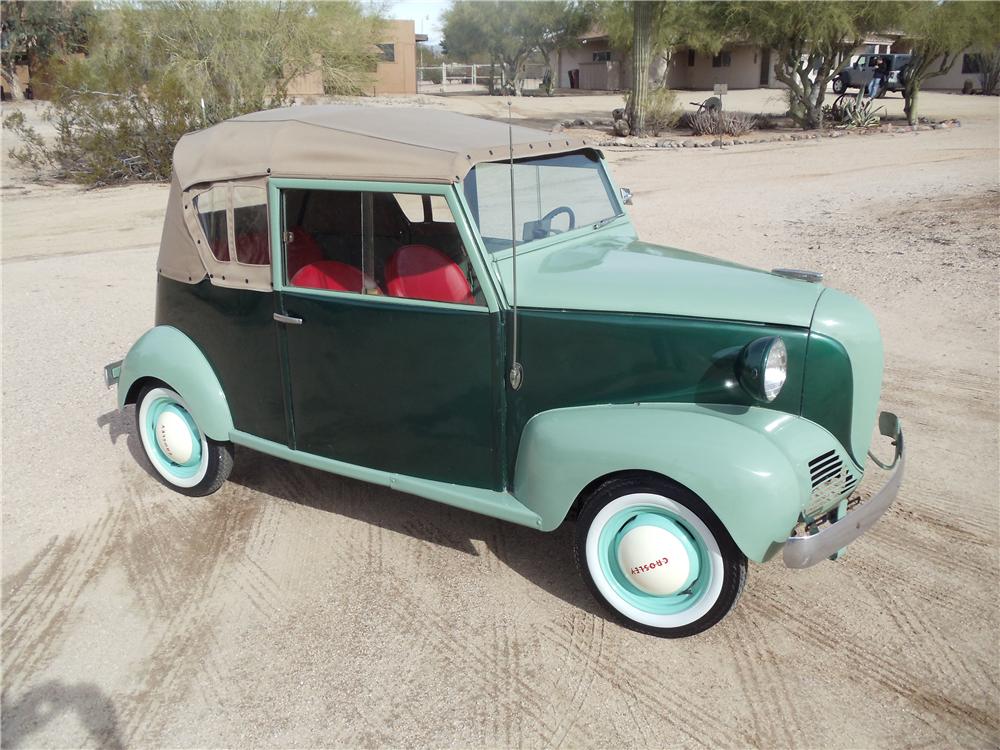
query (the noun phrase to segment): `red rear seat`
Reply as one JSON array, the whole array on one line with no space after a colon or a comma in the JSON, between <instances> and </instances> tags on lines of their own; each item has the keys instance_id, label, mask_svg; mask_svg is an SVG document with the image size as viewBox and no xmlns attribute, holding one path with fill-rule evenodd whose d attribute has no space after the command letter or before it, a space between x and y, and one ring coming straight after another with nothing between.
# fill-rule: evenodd
<instances>
[{"instance_id":1,"label":"red rear seat","mask_svg":"<svg viewBox=\"0 0 1000 750\"><path fill-rule=\"evenodd\" d=\"M287 255L286 266L289 279L294 279L300 269L310 264L321 262L325 259L321 247L310 233L300 227L296 227L291 230L293 236L287 246Z\"/></svg>"}]
</instances>

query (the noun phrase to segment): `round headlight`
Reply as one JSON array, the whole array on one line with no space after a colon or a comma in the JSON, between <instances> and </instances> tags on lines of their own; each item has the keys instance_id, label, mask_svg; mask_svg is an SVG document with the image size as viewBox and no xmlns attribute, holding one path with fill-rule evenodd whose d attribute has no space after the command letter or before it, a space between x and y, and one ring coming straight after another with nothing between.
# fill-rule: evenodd
<instances>
[{"instance_id":1,"label":"round headlight","mask_svg":"<svg viewBox=\"0 0 1000 750\"><path fill-rule=\"evenodd\" d=\"M787 377L787 349L781 337L764 337L748 343L740 353L737 362L737 371L740 383L754 398L771 403L780 394Z\"/></svg>"}]
</instances>

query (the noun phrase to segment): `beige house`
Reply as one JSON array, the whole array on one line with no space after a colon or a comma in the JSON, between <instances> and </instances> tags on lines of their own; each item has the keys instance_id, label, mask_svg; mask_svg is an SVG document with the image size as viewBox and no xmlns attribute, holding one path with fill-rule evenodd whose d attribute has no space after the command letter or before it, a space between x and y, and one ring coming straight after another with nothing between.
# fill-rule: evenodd
<instances>
[{"instance_id":1,"label":"beige house","mask_svg":"<svg viewBox=\"0 0 1000 750\"><path fill-rule=\"evenodd\" d=\"M417 90L416 64L417 54L417 43L427 41L427 35L415 34L415 25L413 20L392 20L386 22L383 41L379 43L380 57L373 79L372 94L415 94ZM320 96L324 94L322 73L318 70L297 77L289 83L289 93L294 96Z\"/></svg>"},{"instance_id":2,"label":"beige house","mask_svg":"<svg viewBox=\"0 0 1000 750\"><path fill-rule=\"evenodd\" d=\"M748 44L732 44L714 55L683 47L676 49L666 70L666 85L672 89L711 90L717 84L726 84L729 89L784 88L774 73L774 51ZM579 38L579 47L555 52L549 61L557 87L613 91L627 90L631 85L631 65L627 55L612 46L608 35L596 29ZM980 80L973 56L967 53L955 65L949 74L929 79L923 88L931 90L961 90L966 80L972 80L975 87L979 88ZM896 34L887 33L868 37L856 53L877 53L906 52L908 48Z\"/></svg>"},{"instance_id":3,"label":"beige house","mask_svg":"<svg viewBox=\"0 0 1000 750\"><path fill-rule=\"evenodd\" d=\"M386 22L385 41L378 45L382 52L382 60L377 64L373 94L415 94L417 90L417 43L427 41L427 35L415 34L415 23L411 20L394 20Z\"/></svg>"}]
</instances>

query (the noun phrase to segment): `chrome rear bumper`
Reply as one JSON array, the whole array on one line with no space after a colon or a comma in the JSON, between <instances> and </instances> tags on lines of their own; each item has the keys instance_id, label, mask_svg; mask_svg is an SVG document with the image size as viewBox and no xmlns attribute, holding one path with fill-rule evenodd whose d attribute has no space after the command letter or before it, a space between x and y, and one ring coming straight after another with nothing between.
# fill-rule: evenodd
<instances>
[{"instance_id":1,"label":"chrome rear bumper","mask_svg":"<svg viewBox=\"0 0 1000 750\"><path fill-rule=\"evenodd\" d=\"M905 463L903 434L898 418L890 412L882 412L879 416L879 428L882 435L892 438L895 449L895 457L891 464L885 465L869 454L871 459L886 469L894 470L885 485L867 501L851 510L838 520L811 534L790 536L784 545L783 558L785 565L792 568L805 568L827 559L848 545L872 527L890 506L898 493L903 476Z\"/></svg>"}]
</instances>

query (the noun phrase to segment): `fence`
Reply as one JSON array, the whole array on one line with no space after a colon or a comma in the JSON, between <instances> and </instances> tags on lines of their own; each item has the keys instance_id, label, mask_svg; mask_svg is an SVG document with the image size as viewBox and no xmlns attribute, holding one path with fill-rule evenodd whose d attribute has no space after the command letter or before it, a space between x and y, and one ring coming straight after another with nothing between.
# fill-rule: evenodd
<instances>
[{"instance_id":1,"label":"fence","mask_svg":"<svg viewBox=\"0 0 1000 750\"><path fill-rule=\"evenodd\" d=\"M417 67L418 91L436 92L486 89L490 88L491 67L495 91L502 91L507 81L500 65L494 67L488 64L472 64L444 63L440 65ZM524 75L522 79L522 92L542 89L546 68L545 64L529 64L524 66Z\"/></svg>"}]
</instances>

